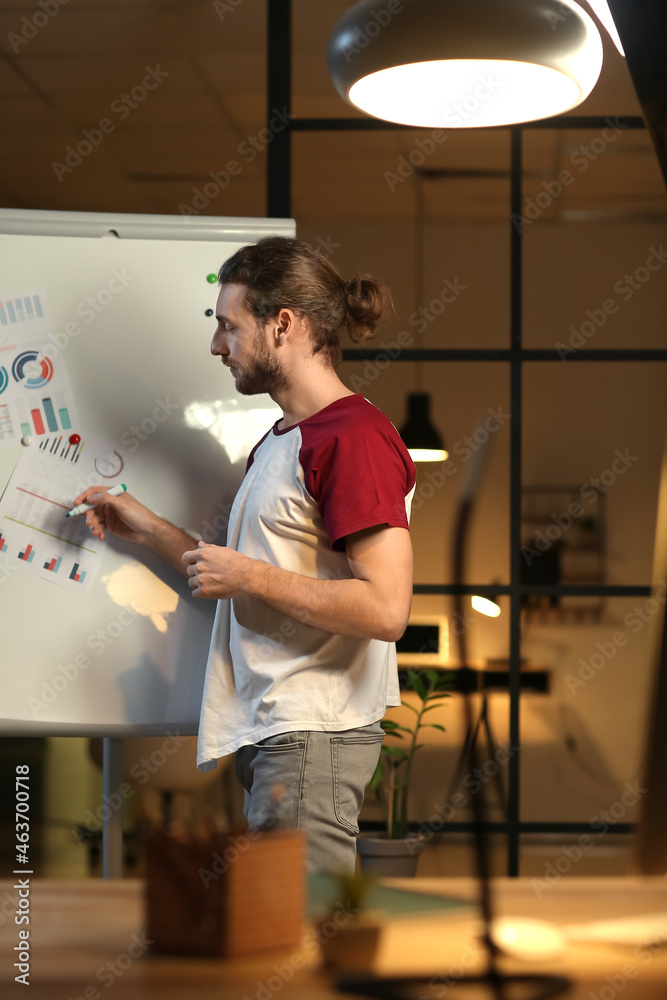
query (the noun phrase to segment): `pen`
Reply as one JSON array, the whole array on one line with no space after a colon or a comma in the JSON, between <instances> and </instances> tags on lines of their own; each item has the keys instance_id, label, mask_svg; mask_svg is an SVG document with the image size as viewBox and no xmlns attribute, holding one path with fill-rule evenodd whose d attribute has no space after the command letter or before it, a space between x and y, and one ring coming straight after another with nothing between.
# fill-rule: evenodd
<instances>
[{"instance_id":1,"label":"pen","mask_svg":"<svg viewBox=\"0 0 667 1000\"><path fill-rule=\"evenodd\" d=\"M97 506L94 504L82 503L71 510L64 516L69 517L85 513ZM127 488L125 484L117 484L109 489L107 492L111 495L116 496L121 495L125 492Z\"/></svg>"}]
</instances>

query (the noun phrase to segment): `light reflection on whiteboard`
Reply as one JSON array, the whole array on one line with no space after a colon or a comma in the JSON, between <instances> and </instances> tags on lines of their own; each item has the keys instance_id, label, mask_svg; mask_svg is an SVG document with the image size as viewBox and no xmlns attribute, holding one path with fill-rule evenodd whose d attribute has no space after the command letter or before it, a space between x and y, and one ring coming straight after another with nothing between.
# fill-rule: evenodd
<instances>
[{"instance_id":1,"label":"light reflection on whiteboard","mask_svg":"<svg viewBox=\"0 0 667 1000\"><path fill-rule=\"evenodd\" d=\"M230 461L233 465L240 460L245 460L254 446L281 415L281 411L270 407L247 409L242 409L237 400L216 400L208 402L195 401L185 408L184 415L186 426L194 428L208 430L228 455Z\"/></svg>"}]
</instances>

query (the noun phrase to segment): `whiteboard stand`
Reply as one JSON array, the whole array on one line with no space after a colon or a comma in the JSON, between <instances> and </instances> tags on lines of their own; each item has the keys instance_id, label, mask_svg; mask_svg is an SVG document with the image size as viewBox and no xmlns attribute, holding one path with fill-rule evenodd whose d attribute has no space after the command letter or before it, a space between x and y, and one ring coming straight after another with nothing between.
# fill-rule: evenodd
<instances>
[{"instance_id":1,"label":"whiteboard stand","mask_svg":"<svg viewBox=\"0 0 667 1000\"><path fill-rule=\"evenodd\" d=\"M122 878L123 866L123 813L121 796L121 807L113 808L114 796L118 796L123 774L123 746L121 738L103 737L103 803L108 806L103 812L102 847L103 879Z\"/></svg>"},{"instance_id":2,"label":"whiteboard stand","mask_svg":"<svg viewBox=\"0 0 667 1000\"><path fill-rule=\"evenodd\" d=\"M44 352L54 370L42 377L60 388L57 415L49 395L50 418L63 432L72 428L68 406L90 454L95 439L105 442L99 455L104 473L93 462L80 485L93 485L133 467L131 489L151 510L209 540L223 537L233 498L244 475L245 457L281 414L271 399L238 396L233 378L210 353L218 269L239 248L269 234L295 236L293 219L66 212L0 208L0 302L33 303L35 326L5 309L0 318L0 347L23 365L26 352ZM123 864L122 780L122 738L197 732L215 605L193 600L183 579L159 559L141 557L122 543L105 548L103 571L81 600L82 593L25 569L12 574L12 587L2 587L3 648L22 650L25 669L0 672L0 734L103 737L103 879L122 877ZM1 353L3 427L0 451L0 496L24 452L22 422L36 429L31 476L49 472L39 460L39 436L45 433L44 399L35 409L34 387L7 372L9 355ZM22 542L4 522L0 572L13 567ZM34 537L35 570L55 556ZM44 704L41 693L45 686L59 695ZM107 476L109 454L120 471ZM40 608L40 628L35 628L34 609ZM39 719L29 707L39 699Z\"/></svg>"}]
</instances>

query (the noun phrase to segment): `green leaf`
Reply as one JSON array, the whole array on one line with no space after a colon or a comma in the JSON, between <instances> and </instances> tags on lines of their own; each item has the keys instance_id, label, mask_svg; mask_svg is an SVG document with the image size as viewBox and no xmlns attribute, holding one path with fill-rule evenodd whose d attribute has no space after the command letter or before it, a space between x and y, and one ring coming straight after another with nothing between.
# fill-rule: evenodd
<instances>
[{"instance_id":1,"label":"green leaf","mask_svg":"<svg viewBox=\"0 0 667 1000\"><path fill-rule=\"evenodd\" d=\"M445 727L440 724L427 723L422 725L422 728L434 728L442 732L446 732Z\"/></svg>"},{"instance_id":2,"label":"green leaf","mask_svg":"<svg viewBox=\"0 0 667 1000\"><path fill-rule=\"evenodd\" d=\"M427 696L427 691L423 681L419 674L413 670L408 670L408 677L412 688L424 702Z\"/></svg>"},{"instance_id":3,"label":"green leaf","mask_svg":"<svg viewBox=\"0 0 667 1000\"><path fill-rule=\"evenodd\" d=\"M440 677L439 672L431 668L424 668L423 673L427 678L430 682L432 686L437 686Z\"/></svg>"},{"instance_id":4,"label":"green leaf","mask_svg":"<svg viewBox=\"0 0 667 1000\"><path fill-rule=\"evenodd\" d=\"M443 707L439 704L434 704L436 705L429 705L428 707L424 708L422 712L422 716L428 712L435 710L441 709Z\"/></svg>"},{"instance_id":5,"label":"green leaf","mask_svg":"<svg viewBox=\"0 0 667 1000\"><path fill-rule=\"evenodd\" d=\"M401 762L408 759L408 754L403 750L397 747L393 747L383 746L381 750L381 755L397 758L399 757L401 758Z\"/></svg>"},{"instance_id":6,"label":"green leaf","mask_svg":"<svg viewBox=\"0 0 667 1000\"><path fill-rule=\"evenodd\" d=\"M419 710L414 706L407 702L402 700L401 705L409 709L416 714L419 714Z\"/></svg>"},{"instance_id":7,"label":"green leaf","mask_svg":"<svg viewBox=\"0 0 667 1000\"><path fill-rule=\"evenodd\" d=\"M400 737L401 731L412 735L412 730L393 721L386 721L382 723L382 725L386 732Z\"/></svg>"}]
</instances>

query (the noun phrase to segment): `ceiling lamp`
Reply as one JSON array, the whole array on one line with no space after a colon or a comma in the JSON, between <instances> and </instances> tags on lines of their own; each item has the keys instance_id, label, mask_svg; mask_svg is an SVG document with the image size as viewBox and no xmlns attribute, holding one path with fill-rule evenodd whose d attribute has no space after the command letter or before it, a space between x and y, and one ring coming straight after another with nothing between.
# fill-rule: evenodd
<instances>
[{"instance_id":1,"label":"ceiling lamp","mask_svg":"<svg viewBox=\"0 0 667 1000\"><path fill-rule=\"evenodd\" d=\"M430 396L426 393L410 393L408 397L408 414L406 422L399 432L411 457L414 462L427 462L446 461L449 456L438 431L431 422L429 413L430 403Z\"/></svg>"},{"instance_id":2,"label":"ceiling lamp","mask_svg":"<svg viewBox=\"0 0 667 1000\"><path fill-rule=\"evenodd\" d=\"M327 58L332 81L344 100L376 118L409 125L436 128L500 126L554 116L580 105L594 87L602 66L602 41L594 21L572 0L390 0L380 5L377 0L361 0L341 18L330 37Z\"/></svg>"},{"instance_id":3,"label":"ceiling lamp","mask_svg":"<svg viewBox=\"0 0 667 1000\"><path fill-rule=\"evenodd\" d=\"M479 595L473 595L471 598L471 605L473 609L489 617L497 617L501 614L501 610L497 596L493 595L486 597Z\"/></svg>"}]
</instances>

